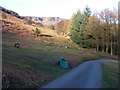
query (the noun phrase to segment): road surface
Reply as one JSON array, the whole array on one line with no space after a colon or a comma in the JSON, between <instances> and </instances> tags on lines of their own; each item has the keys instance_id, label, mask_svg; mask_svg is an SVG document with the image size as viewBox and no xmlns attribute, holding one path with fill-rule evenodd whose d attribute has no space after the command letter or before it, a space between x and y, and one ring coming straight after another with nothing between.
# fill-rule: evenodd
<instances>
[{"instance_id":1,"label":"road surface","mask_svg":"<svg viewBox=\"0 0 120 90\"><path fill-rule=\"evenodd\" d=\"M81 64L77 67L73 69L69 72L65 74L59 78L44 86L41 88L99 88L101 87L102 75L101 63L104 62L118 62L114 60L96 60L92 61L84 62L85 63Z\"/></svg>"}]
</instances>

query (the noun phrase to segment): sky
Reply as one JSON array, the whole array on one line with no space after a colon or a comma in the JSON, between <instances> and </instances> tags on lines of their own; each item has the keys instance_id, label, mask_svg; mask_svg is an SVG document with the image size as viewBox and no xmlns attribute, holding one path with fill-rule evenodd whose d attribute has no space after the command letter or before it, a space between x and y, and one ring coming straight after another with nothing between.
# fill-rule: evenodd
<instances>
[{"instance_id":1,"label":"sky","mask_svg":"<svg viewBox=\"0 0 120 90\"><path fill-rule=\"evenodd\" d=\"M92 12L93 13L98 12L102 10L107 8L113 10L114 8L118 9L118 4L119 0L0 0L0 6L1 6L7 9L12 10L18 13L19 15L24 16L29 16L46 17L59 17L67 19L70 19L74 13L76 13L78 9L82 11L84 10L86 6L90 7L90 9Z\"/></svg>"}]
</instances>

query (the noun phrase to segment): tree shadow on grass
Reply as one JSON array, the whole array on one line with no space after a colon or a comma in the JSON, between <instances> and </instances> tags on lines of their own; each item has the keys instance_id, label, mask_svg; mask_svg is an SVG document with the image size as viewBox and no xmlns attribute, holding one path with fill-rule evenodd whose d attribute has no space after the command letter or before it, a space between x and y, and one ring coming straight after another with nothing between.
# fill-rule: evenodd
<instances>
[{"instance_id":1,"label":"tree shadow on grass","mask_svg":"<svg viewBox=\"0 0 120 90\"><path fill-rule=\"evenodd\" d=\"M52 35L48 35L42 34L43 35L39 35L41 36L50 37L54 37Z\"/></svg>"}]
</instances>

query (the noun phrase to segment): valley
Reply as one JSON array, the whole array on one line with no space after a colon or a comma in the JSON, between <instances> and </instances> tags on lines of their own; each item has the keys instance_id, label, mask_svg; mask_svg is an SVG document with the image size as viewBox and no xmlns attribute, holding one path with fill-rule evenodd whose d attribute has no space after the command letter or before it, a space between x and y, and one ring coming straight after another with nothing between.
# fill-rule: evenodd
<instances>
[{"instance_id":1,"label":"valley","mask_svg":"<svg viewBox=\"0 0 120 90\"><path fill-rule=\"evenodd\" d=\"M60 68L57 64L59 59L62 58L66 59L71 65L73 69L74 68L86 61L96 60L105 58L106 59L112 58L113 59L117 59L117 55L110 55L106 53L102 52L99 52L93 49L87 48L83 48L78 45L71 40L69 34L69 30L71 22L70 20L59 20L61 21L55 24L58 24L56 30L49 28L43 24L43 26L39 25L40 24L33 23L29 24L27 20L21 18L20 19L18 14L13 15L11 13L7 13L3 10L0 10L0 12L4 16L0 17L0 21L2 24L2 70L3 70L1 75L8 74L8 78L10 82L10 88L39 88L49 83L59 77L65 73L70 71L72 69L64 69ZM35 32L36 28L40 30L40 34L36 37ZM20 48L18 48L14 47L15 42L17 42L20 44ZM8 12L10 12L9 9Z\"/></svg>"}]
</instances>

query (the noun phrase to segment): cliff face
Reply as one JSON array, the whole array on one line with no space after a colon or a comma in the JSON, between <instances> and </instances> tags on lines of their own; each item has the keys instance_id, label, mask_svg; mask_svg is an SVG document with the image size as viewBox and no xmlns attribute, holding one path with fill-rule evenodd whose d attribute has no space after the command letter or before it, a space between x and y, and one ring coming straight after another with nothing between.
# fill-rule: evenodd
<instances>
[{"instance_id":1,"label":"cliff face","mask_svg":"<svg viewBox=\"0 0 120 90\"><path fill-rule=\"evenodd\" d=\"M58 17L38 17L28 16L23 17L27 20L31 20L37 23L41 23L45 26L55 25L59 22L63 20L65 20L65 19Z\"/></svg>"}]
</instances>

